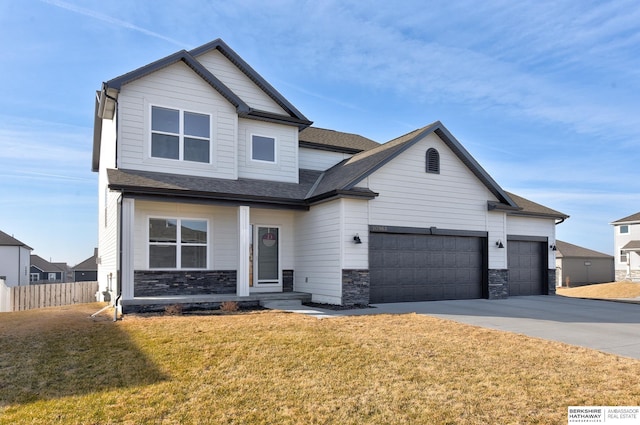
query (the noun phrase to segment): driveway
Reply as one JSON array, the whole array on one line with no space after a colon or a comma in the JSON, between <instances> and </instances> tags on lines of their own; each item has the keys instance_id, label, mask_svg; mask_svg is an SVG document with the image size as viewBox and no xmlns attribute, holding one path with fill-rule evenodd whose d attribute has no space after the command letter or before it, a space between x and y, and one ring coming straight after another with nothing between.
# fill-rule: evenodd
<instances>
[{"instance_id":1,"label":"driveway","mask_svg":"<svg viewBox=\"0 0 640 425\"><path fill-rule=\"evenodd\" d=\"M482 327L517 333L526 335L585 347L622 356L640 359L640 304L579 299L557 296L525 296L509 298L504 300L487 300L483 299L379 304L374 304L375 308L337 311L330 311L302 306L301 312L313 314L314 309L317 317L332 317L348 315L418 313Z\"/></svg>"}]
</instances>

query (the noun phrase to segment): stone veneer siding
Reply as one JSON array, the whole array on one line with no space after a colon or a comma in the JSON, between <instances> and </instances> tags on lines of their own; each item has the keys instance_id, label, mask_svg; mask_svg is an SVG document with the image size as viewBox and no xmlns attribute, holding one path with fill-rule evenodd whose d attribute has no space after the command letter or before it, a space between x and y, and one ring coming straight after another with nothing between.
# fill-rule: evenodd
<instances>
[{"instance_id":1,"label":"stone veneer siding","mask_svg":"<svg viewBox=\"0 0 640 425\"><path fill-rule=\"evenodd\" d=\"M488 299L504 299L508 298L508 285L509 271L506 269L488 269Z\"/></svg>"},{"instance_id":2,"label":"stone veneer siding","mask_svg":"<svg viewBox=\"0 0 640 425\"><path fill-rule=\"evenodd\" d=\"M640 270L631 270L629 279L628 277L627 279L627 271L625 270L615 270L615 280L617 281L621 281L630 280L633 282L640 282Z\"/></svg>"},{"instance_id":3,"label":"stone veneer siding","mask_svg":"<svg viewBox=\"0 0 640 425\"><path fill-rule=\"evenodd\" d=\"M342 269L342 305L346 306L363 305L369 305L370 289L370 275L368 269Z\"/></svg>"},{"instance_id":4,"label":"stone veneer siding","mask_svg":"<svg viewBox=\"0 0 640 425\"><path fill-rule=\"evenodd\" d=\"M236 294L237 274L235 270L199 271L150 271L140 270L134 272L134 297L162 296L198 295L221 294Z\"/></svg>"},{"instance_id":5,"label":"stone veneer siding","mask_svg":"<svg viewBox=\"0 0 640 425\"><path fill-rule=\"evenodd\" d=\"M282 270L282 280L283 278L282 285L282 291L285 292L293 292L294 276L294 270Z\"/></svg>"},{"instance_id":6,"label":"stone veneer siding","mask_svg":"<svg viewBox=\"0 0 640 425\"><path fill-rule=\"evenodd\" d=\"M555 295L556 293L556 270L554 269L548 269L547 277L548 281L548 290L547 294L550 295Z\"/></svg>"}]
</instances>

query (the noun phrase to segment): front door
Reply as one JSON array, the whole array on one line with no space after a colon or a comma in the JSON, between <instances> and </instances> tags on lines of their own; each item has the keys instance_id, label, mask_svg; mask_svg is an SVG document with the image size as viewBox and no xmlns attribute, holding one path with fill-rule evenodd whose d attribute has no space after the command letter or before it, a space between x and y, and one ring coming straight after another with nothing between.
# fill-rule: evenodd
<instances>
[{"instance_id":1,"label":"front door","mask_svg":"<svg viewBox=\"0 0 640 425\"><path fill-rule=\"evenodd\" d=\"M254 226L253 263L253 268L252 272L253 276L254 288L273 288L281 285L279 264L280 258L280 228L273 226Z\"/></svg>"}]
</instances>

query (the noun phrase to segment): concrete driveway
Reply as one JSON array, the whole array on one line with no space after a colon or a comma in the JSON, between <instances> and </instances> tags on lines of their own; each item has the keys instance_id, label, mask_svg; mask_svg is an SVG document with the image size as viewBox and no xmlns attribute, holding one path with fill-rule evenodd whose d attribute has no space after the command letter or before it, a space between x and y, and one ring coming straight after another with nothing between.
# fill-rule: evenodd
<instances>
[{"instance_id":1,"label":"concrete driveway","mask_svg":"<svg viewBox=\"0 0 640 425\"><path fill-rule=\"evenodd\" d=\"M309 315L315 309L318 317L330 317L369 314L396 314L413 312L482 327L517 333L594 349L622 356L640 359L640 304L578 299L558 296L528 296L524 297L512 297L505 300L487 300L483 299L379 304L374 304L375 308L337 311L320 310L302 306Z\"/></svg>"}]
</instances>

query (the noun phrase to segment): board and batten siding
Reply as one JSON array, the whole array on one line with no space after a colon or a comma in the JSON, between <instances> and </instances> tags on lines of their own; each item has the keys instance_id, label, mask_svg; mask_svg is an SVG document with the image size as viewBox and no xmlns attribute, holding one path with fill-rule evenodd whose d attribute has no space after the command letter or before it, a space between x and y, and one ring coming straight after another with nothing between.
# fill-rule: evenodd
<instances>
[{"instance_id":1,"label":"board and batten siding","mask_svg":"<svg viewBox=\"0 0 640 425\"><path fill-rule=\"evenodd\" d=\"M252 80L243 73L222 54L217 50L213 50L197 57L197 60L211 72L226 86L252 108L273 113L288 115L277 103L255 84Z\"/></svg>"},{"instance_id":2,"label":"board and batten siding","mask_svg":"<svg viewBox=\"0 0 640 425\"><path fill-rule=\"evenodd\" d=\"M149 171L159 171L178 174L188 174L197 176L233 179L237 178L237 113L231 104L184 63L178 62L127 84L122 87L118 100L118 168ZM211 164L202 163L158 158L150 158L150 122L152 105L211 115Z\"/></svg>"},{"instance_id":3,"label":"board and batten siding","mask_svg":"<svg viewBox=\"0 0 640 425\"><path fill-rule=\"evenodd\" d=\"M432 133L426 136L368 177L368 187L380 195L369 202L370 225L403 226L424 228L435 227L446 229L477 231L487 231L487 201L497 199L442 141L438 136ZM440 174L434 174L425 172L426 151L430 148L436 148L440 155Z\"/></svg>"},{"instance_id":4,"label":"board and batten siding","mask_svg":"<svg viewBox=\"0 0 640 425\"><path fill-rule=\"evenodd\" d=\"M238 176L242 178L298 183L299 176L298 167L298 131L297 127L245 119L238 119ZM256 135L275 138L275 162L271 163L251 160L251 143L252 135Z\"/></svg>"},{"instance_id":5,"label":"board and batten siding","mask_svg":"<svg viewBox=\"0 0 640 425\"><path fill-rule=\"evenodd\" d=\"M314 170L319 171L324 171L334 166L343 160L351 157L352 155L348 154L301 147L299 150L299 167L302 169Z\"/></svg>"},{"instance_id":6,"label":"board and batten siding","mask_svg":"<svg viewBox=\"0 0 640 425\"><path fill-rule=\"evenodd\" d=\"M341 217L342 203L338 200L312 206L309 211L298 213L295 219L295 257L294 290L311 293L313 302L341 304L342 291L341 248L343 241L341 227Z\"/></svg>"}]
</instances>

